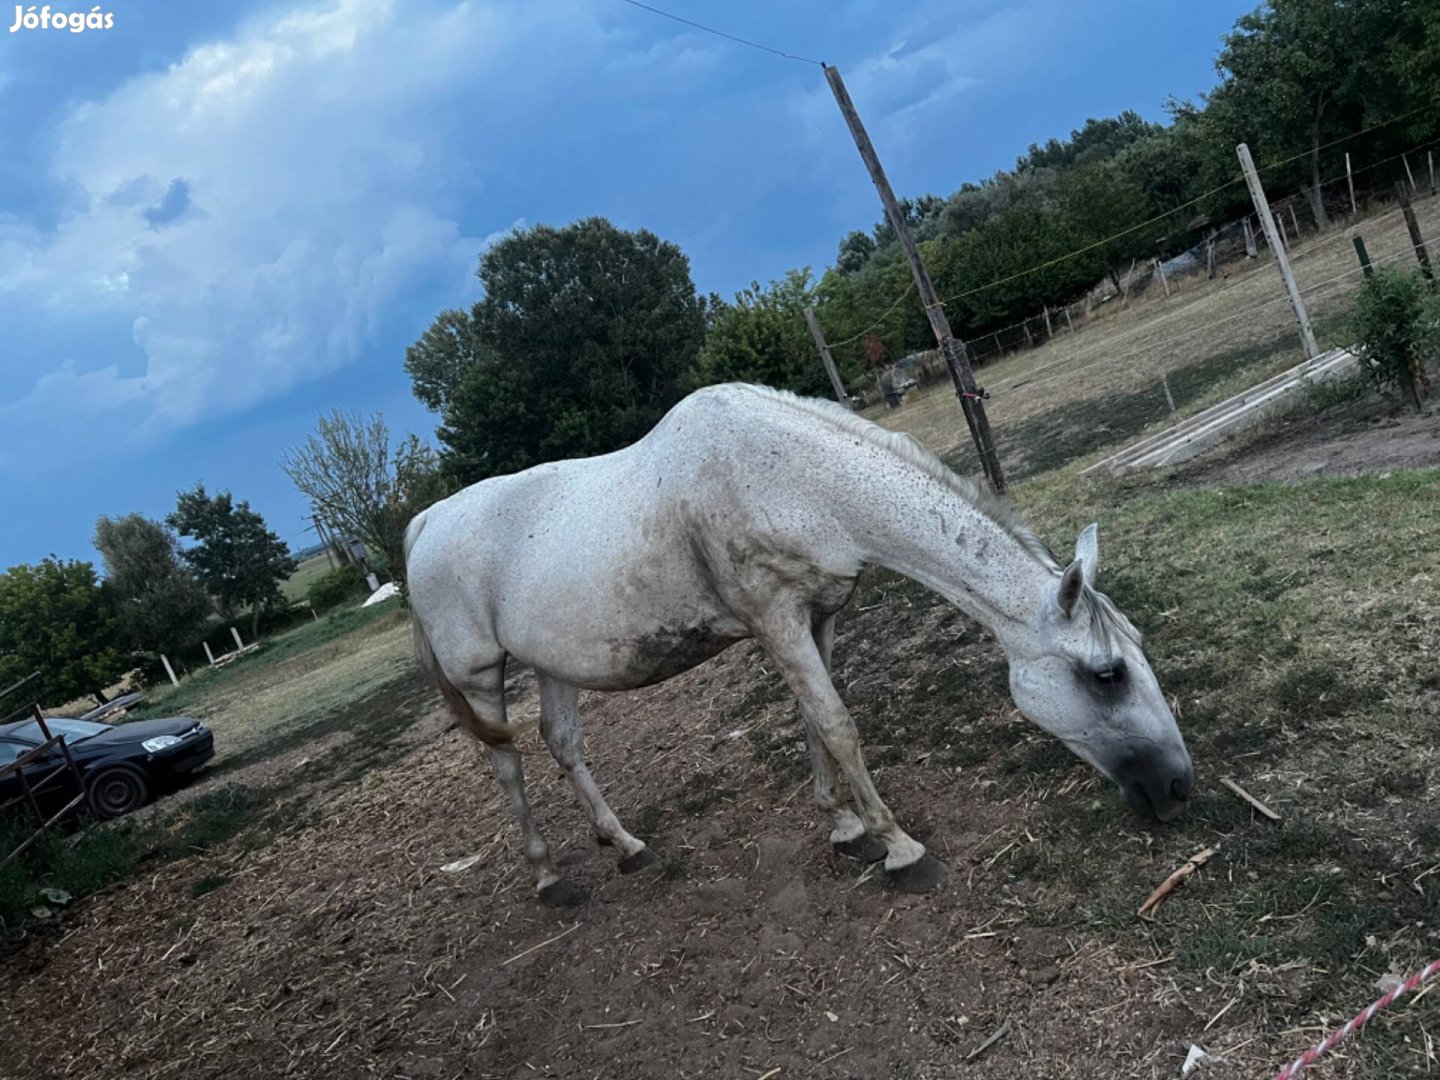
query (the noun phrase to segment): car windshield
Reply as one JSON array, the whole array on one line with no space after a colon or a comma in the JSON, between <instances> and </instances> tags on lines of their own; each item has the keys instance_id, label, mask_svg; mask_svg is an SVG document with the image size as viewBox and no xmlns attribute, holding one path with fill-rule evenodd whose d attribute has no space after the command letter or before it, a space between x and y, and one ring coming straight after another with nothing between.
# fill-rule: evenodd
<instances>
[{"instance_id":1,"label":"car windshield","mask_svg":"<svg viewBox=\"0 0 1440 1080\"><path fill-rule=\"evenodd\" d=\"M45 723L52 735L61 735L66 744L72 744L108 730L108 725L76 719L56 717L47 717ZM16 727L9 732L9 736L37 745L44 740L39 724L35 721L31 720Z\"/></svg>"}]
</instances>

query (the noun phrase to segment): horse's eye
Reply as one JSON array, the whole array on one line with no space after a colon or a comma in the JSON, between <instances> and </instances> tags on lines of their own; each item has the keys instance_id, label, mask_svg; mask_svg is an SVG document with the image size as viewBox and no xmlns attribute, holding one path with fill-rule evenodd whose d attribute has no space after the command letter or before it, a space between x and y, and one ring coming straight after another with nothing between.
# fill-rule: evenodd
<instances>
[{"instance_id":1,"label":"horse's eye","mask_svg":"<svg viewBox=\"0 0 1440 1080\"><path fill-rule=\"evenodd\" d=\"M1106 668L1093 671L1092 676L1099 684L1110 686L1118 685L1123 682L1125 677L1125 669L1123 663Z\"/></svg>"}]
</instances>

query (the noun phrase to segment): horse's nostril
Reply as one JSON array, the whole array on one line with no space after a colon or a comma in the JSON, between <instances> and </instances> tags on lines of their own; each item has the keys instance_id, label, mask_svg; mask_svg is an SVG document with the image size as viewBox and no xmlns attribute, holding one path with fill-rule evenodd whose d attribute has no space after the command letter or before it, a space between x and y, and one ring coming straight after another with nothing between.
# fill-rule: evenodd
<instances>
[{"instance_id":1,"label":"horse's nostril","mask_svg":"<svg viewBox=\"0 0 1440 1080\"><path fill-rule=\"evenodd\" d=\"M1178 801L1183 801L1187 799L1190 791L1190 784L1183 778L1176 778L1172 781L1171 788L1171 794L1172 798Z\"/></svg>"}]
</instances>

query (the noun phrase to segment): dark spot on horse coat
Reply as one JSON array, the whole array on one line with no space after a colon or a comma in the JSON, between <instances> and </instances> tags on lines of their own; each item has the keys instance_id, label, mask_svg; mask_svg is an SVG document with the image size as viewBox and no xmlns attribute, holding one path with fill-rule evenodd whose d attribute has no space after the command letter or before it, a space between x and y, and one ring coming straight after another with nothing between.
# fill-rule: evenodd
<instances>
[{"instance_id":1,"label":"dark spot on horse coat","mask_svg":"<svg viewBox=\"0 0 1440 1080\"><path fill-rule=\"evenodd\" d=\"M738 641L748 637L748 633L737 624L733 632L706 625L690 627L662 627L646 636L617 643L613 646L617 661L625 668L639 676L642 681L635 683L635 687L652 685L670 678L711 658Z\"/></svg>"}]
</instances>

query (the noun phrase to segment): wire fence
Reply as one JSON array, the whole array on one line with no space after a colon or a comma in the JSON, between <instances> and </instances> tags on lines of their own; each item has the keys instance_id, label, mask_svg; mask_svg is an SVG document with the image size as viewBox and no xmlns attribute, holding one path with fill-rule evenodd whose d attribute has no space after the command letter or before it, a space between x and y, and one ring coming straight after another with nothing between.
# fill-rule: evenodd
<instances>
[{"instance_id":1,"label":"wire fence","mask_svg":"<svg viewBox=\"0 0 1440 1080\"><path fill-rule=\"evenodd\" d=\"M1256 214L1206 228L1205 240L1185 251L1133 264L1114 281L1108 279L1071 304L1049 306L1027 318L964 341L980 379L994 397L1010 398L1023 388L1025 401L992 405L1007 419L1087 392L1127 393L1149 381L1166 407L1172 407L1171 387L1162 385L1171 373L1232 353L1241 368L1259 351L1300 352L1295 320ZM1436 184L1438 139L1382 160L1352 163L1351 171L1326 178L1319 187L1321 217L1305 192L1269 192L1273 215L1302 294L1324 345L1340 345L1345 329L1335 320L1361 281L1362 271L1350 240L1362 235L1375 266L1402 265L1417 254L1405 228L1394 186L1405 185L1424 234L1440 242L1440 205ZM884 374L888 382L903 387L912 380L921 387L948 379L948 370L935 349L909 355ZM1204 383L1185 387L1179 407L1207 389ZM1227 372L1222 365L1211 372L1210 384L1223 385ZM879 381L863 398L867 405L881 398ZM1056 395L1057 385L1069 383L1068 393Z\"/></svg>"}]
</instances>

